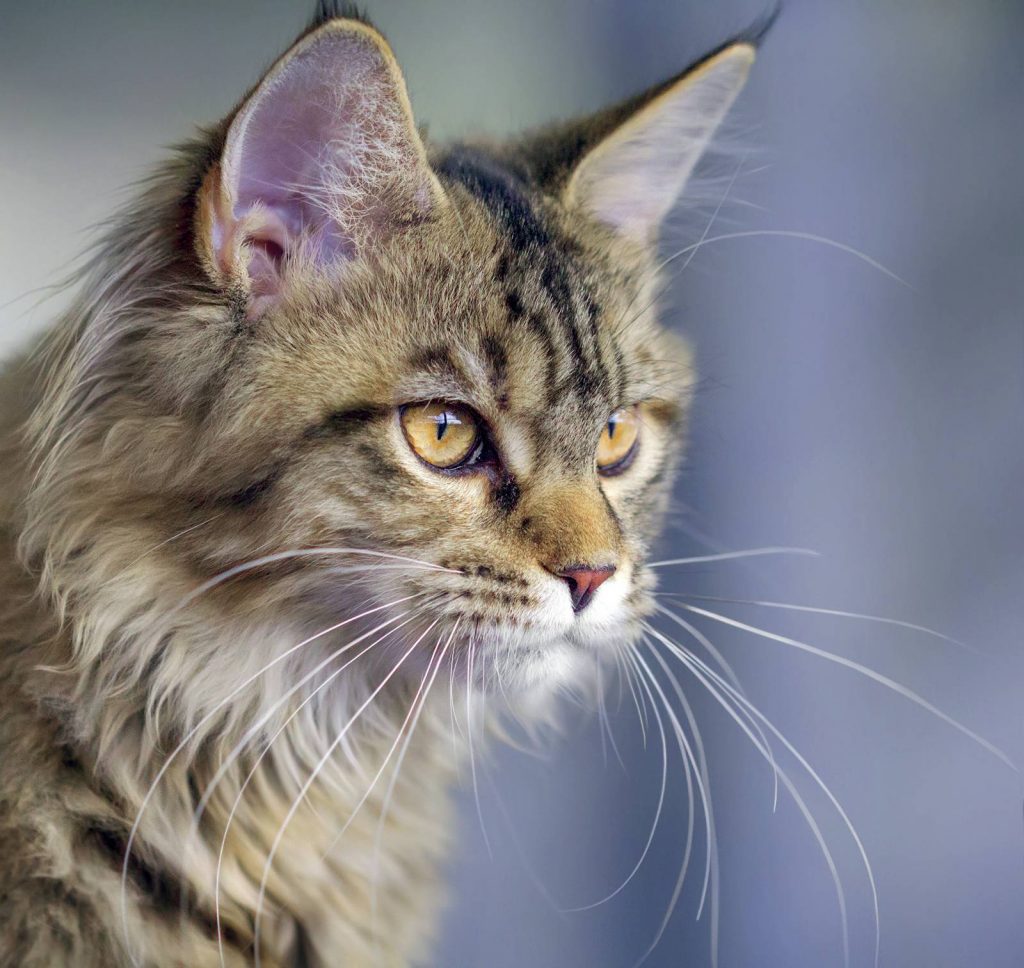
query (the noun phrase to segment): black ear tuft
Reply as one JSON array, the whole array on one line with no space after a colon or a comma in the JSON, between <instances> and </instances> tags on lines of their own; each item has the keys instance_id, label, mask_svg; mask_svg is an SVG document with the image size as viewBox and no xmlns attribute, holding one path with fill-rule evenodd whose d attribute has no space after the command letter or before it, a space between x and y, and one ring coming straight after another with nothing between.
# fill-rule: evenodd
<instances>
[{"instance_id":1,"label":"black ear tuft","mask_svg":"<svg viewBox=\"0 0 1024 968\"><path fill-rule=\"evenodd\" d=\"M307 29L313 30L334 19L350 19L369 24L369 20L365 14L360 12L356 4L345 0L317 0L315 10Z\"/></svg>"},{"instance_id":2,"label":"black ear tuft","mask_svg":"<svg viewBox=\"0 0 1024 968\"><path fill-rule=\"evenodd\" d=\"M708 59L730 46L743 43L748 44L755 48L760 48L765 38L780 16L783 6L782 0L773 0L772 4L758 17L744 29L738 32L723 43L713 51L706 55L703 59Z\"/></svg>"}]
</instances>

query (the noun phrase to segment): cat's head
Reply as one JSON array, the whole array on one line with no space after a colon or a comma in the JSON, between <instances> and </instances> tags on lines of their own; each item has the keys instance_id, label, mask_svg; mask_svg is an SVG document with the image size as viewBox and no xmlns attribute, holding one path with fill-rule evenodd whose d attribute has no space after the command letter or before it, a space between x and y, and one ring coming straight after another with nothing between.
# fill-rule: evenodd
<instances>
[{"instance_id":1,"label":"cat's head","mask_svg":"<svg viewBox=\"0 0 1024 968\"><path fill-rule=\"evenodd\" d=\"M187 150L107 243L89 301L68 337L35 427L41 456L27 547L35 551L72 612L86 571L105 575L107 592L93 594L93 614L126 589L176 600L201 586L183 611L223 625L271 620L280 628L318 629L367 609L398 650L430 628L419 649L425 656L441 641L460 670L470 645L510 682L530 683L563 677L578 659L629 637L649 606L645 560L680 452L693 373L686 347L656 320L658 230L743 83L754 54L753 42L735 41L648 93L583 121L553 127L509 143L429 148L416 129L398 64L379 32L355 18L329 18L309 29L215 133ZM66 528L41 527L43 501L60 505ZM121 607L125 643L143 627L130 608ZM219 653L203 662L248 662Z\"/></svg>"}]
</instances>

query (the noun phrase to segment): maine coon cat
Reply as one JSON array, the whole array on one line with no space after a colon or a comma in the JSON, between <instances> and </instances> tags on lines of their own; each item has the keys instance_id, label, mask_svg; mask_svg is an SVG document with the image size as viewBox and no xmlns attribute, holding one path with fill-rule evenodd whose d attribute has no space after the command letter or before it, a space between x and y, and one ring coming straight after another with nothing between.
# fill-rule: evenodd
<instances>
[{"instance_id":1,"label":"maine coon cat","mask_svg":"<svg viewBox=\"0 0 1024 968\"><path fill-rule=\"evenodd\" d=\"M443 894L437 873L453 835L447 797L460 760L471 756L480 694L499 691L522 717L543 717L559 689L596 690L601 668L618 665L655 607L647 555L679 456L694 373L687 347L657 321L657 232L746 78L757 38L733 41L660 86L587 119L531 133L512 142L429 146L417 131L399 69L383 37L362 19L325 3L312 25L225 121L189 141L112 223L86 270L79 299L30 355L9 367L3 380L1 668L6 690L0 721L0 963L20 966L393 965L428 963L432 926Z\"/></svg>"}]
</instances>

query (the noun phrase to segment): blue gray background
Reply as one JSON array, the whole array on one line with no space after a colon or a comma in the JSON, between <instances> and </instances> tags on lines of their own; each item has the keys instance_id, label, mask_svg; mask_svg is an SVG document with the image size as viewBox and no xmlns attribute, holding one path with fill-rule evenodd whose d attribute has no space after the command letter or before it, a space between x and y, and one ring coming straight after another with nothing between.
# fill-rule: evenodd
<instances>
[{"instance_id":1,"label":"blue gray background","mask_svg":"<svg viewBox=\"0 0 1024 968\"><path fill-rule=\"evenodd\" d=\"M1024 453L1024 5L1008 0L790 0L755 69L726 138L731 150L665 237L666 253L698 239L730 175L740 170L711 232L790 230L823 236L864 251L908 282L904 286L833 246L774 235L706 244L674 283L666 301L672 319L696 344L703 376L690 453L662 550L667 557L776 543L814 547L822 556L669 569L665 585L687 592L861 610L924 623L970 643L974 653L898 629L729 604L726 612L859 661L902 681L1024 762L1024 569L1022 565ZM13 350L54 311L23 294L58 278L95 224L166 144L225 111L306 18L306 3L229 2L25 4L0 4L0 305L0 348ZM751 697L820 771L859 829L875 870L881 907L883 964L897 968L1008 968L1024 964L1024 829L1020 778L947 725L858 675L783 645L704 623L743 678ZM626 769L602 752L595 719L580 717L542 761L501 750L481 778L480 808L493 856L489 855L469 794L438 962L447 968L629 968L646 947L668 902L681 857L688 808L677 768L649 858L616 898L588 913L559 913L611 892L639 856L657 798L662 763L655 730L645 749L630 699L611 718ZM497 133L595 107L662 78L759 15L760 3L583 0L499 2L374 0L370 12L394 42L419 116L437 137L482 130ZM826 865L798 811L784 795L773 815L769 772L733 723L684 678L707 741L721 850L721 965L814 968L842 964L837 907ZM855 849L828 804L795 766L791 771L820 822L848 891L853 964L872 964L871 898ZM650 967L707 964L708 918L695 922L702 857Z\"/></svg>"}]
</instances>

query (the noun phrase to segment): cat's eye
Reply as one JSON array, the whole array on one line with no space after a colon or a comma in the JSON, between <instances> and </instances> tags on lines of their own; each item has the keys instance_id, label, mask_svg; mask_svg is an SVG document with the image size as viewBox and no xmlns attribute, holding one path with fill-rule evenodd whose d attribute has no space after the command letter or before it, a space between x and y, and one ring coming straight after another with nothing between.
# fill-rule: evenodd
<instances>
[{"instance_id":1,"label":"cat's eye","mask_svg":"<svg viewBox=\"0 0 1024 968\"><path fill-rule=\"evenodd\" d=\"M635 452L640 428L639 415L635 406L618 410L609 417L602 431L598 444L596 458L599 472L606 475L613 475L622 471L629 465Z\"/></svg>"},{"instance_id":2,"label":"cat's eye","mask_svg":"<svg viewBox=\"0 0 1024 968\"><path fill-rule=\"evenodd\" d=\"M479 419L472 409L462 404L443 402L431 402L420 404L410 404L402 408L400 415L401 425L407 441L414 453L425 462L439 469L449 470L471 464L481 451L483 441Z\"/></svg>"}]
</instances>

